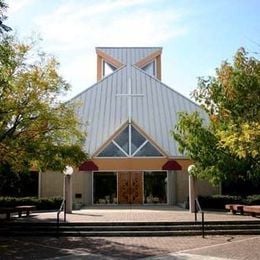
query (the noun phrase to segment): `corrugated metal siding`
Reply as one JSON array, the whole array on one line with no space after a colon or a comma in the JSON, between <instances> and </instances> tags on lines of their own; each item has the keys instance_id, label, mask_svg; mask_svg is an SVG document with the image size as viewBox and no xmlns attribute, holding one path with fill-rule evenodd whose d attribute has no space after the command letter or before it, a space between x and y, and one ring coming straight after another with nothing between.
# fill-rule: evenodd
<instances>
[{"instance_id":1,"label":"corrugated metal siding","mask_svg":"<svg viewBox=\"0 0 260 260\"><path fill-rule=\"evenodd\" d=\"M170 131L173 130L177 120L177 113L183 111L189 112L198 111L202 112L196 104L167 86L158 80L139 69L134 66L125 66L97 83L93 86L77 96L72 100L82 104L77 113L82 122L88 122L87 126L85 125L88 135L86 142L86 150L91 155L95 153L128 119L127 97L117 97L116 94L128 92L128 79L131 78L132 88L132 93L144 94L144 97L132 97L132 120L158 145L170 156L181 156L177 148L177 144L170 135Z\"/></svg>"},{"instance_id":2,"label":"corrugated metal siding","mask_svg":"<svg viewBox=\"0 0 260 260\"><path fill-rule=\"evenodd\" d=\"M97 47L97 49L102 51L121 62L122 64L129 65L133 65L137 63L139 61L143 59L153 53L153 52L161 50L161 47L139 47L135 48L123 47L116 48L102 47Z\"/></svg>"}]
</instances>

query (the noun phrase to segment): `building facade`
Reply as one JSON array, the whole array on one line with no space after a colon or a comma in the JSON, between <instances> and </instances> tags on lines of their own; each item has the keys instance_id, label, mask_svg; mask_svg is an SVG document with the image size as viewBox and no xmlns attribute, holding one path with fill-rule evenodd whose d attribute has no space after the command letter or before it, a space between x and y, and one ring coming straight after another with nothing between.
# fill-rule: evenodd
<instances>
[{"instance_id":1,"label":"building facade","mask_svg":"<svg viewBox=\"0 0 260 260\"><path fill-rule=\"evenodd\" d=\"M100 47L95 49L97 54L97 83L76 96L71 101L77 104L77 114L82 124L82 130L87 132L85 148L90 158L76 169L72 177L73 202L85 205L113 205L126 204L149 205L174 205L186 201L188 196L188 179L187 168L192 163L178 151L178 145L170 134L177 122L179 112L192 112L197 111L206 118L206 116L199 106L187 98L161 82L161 58L162 48L152 47L130 48L114 48ZM63 195L63 177L61 173L46 172L41 174L40 181L40 193L42 197ZM209 195L218 192L218 188L214 188L205 182L199 182L198 189L200 195Z\"/></svg>"}]
</instances>

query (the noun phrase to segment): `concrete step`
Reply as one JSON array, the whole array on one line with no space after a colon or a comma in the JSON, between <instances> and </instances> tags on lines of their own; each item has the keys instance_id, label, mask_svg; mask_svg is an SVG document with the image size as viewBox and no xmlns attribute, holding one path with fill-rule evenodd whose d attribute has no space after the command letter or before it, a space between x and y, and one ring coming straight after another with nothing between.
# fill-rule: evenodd
<instances>
[{"instance_id":1,"label":"concrete step","mask_svg":"<svg viewBox=\"0 0 260 260\"><path fill-rule=\"evenodd\" d=\"M140 223L129 222L111 223L61 223L58 228L56 223L27 223L9 222L11 223L0 224L0 236L56 236L57 234L60 236L178 236L201 235L202 231L201 223L187 222L188 223L182 222L183 223L175 222L156 222L148 223L150 222ZM210 222L206 221L204 226L205 230L205 234L216 235L222 235L227 234L231 235L240 234L260 234L260 221L243 221L235 222L237 221L229 222Z\"/></svg>"}]
</instances>

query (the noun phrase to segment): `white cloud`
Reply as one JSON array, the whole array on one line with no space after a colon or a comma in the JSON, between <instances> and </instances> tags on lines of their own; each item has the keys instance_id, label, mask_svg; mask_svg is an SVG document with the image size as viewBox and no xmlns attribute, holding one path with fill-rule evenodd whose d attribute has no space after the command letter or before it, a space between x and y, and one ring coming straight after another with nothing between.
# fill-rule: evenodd
<instances>
[{"instance_id":1,"label":"white cloud","mask_svg":"<svg viewBox=\"0 0 260 260\"><path fill-rule=\"evenodd\" d=\"M32 4L32 3L38 1L36 0L18 0L20 1L14 0L9 0L8 2L7 0L8 8L8 15L13 15L18 12L20 11L24 8Z\"/></svg>"},{"instance_id":2,"label":"white cloud","mask_svg":"<svg viewBox=\"0 0 260 260\"><path fill-rule=\"evenodd\" d=\"M186 28L180 25L180 21L184 14L176 10L169 10L161 7L164 1L159 2L154 0L129 0L77 1L74 0L70 1L61 1L60 5L54 10L40 17L34 17L34 22L47 47L47 51L55 54L61 62L61 69L63 76L73 84L73 96L95 82L96 73L95 46L155 46L162 45L168 40L186 33ZM70 60L62 58L70 54ZM25 2L34 0L22 0ZM156 4L159 8L154 8Z\"/></svg>"}]
</instances>

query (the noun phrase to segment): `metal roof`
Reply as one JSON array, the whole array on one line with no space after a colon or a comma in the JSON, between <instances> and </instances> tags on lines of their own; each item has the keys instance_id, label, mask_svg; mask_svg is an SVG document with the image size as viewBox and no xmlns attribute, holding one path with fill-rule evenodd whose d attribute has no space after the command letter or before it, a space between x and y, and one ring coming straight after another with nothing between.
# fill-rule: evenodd
<instances>
[{"instance_id":1,"label":"metal roof","mask_svg":"<svg viewBox=\"0 0 260 260\"><path fill-rule=\"evenodd\" d=\"M128 65L133 65L137 63L139 61L143 59L153 53L159 51L163 49L160 47L114 47L97 47L96 50L99 50L103 52L117 60L123 64Z\"/></svg>"},{"instance_id":2,"label":"metal roof","mask_svg":"<svg viewBox=\"0 0 260 260\"><path fill-rule=\"evenodd\" d=\"M85 149L91 156L128 120L128 114L127 97L118 97L117 94L128 92L128 84L129 78L131 79L132 91L133 94L144 94L144 97L132 98L132 121L145 133L169 156L174 157L182 156L178 151L176 142L169 133L174 129L178 118L178 112L186 112L190 113L196 111L203 113L199 106L190 100L147 73L133 65L122 67L73 98L72 101L80 104L76 112L81 121L86 123L82 128L88 132L85 145ZM129 48L123 48L132 52ZM139 59L142 56L138 54Z\"/></svg>"}]
</instances>

